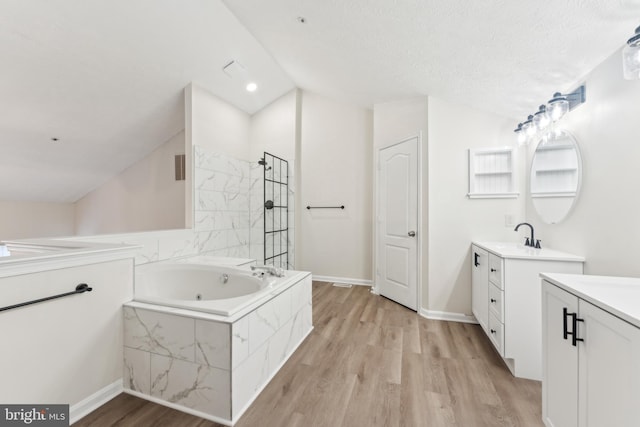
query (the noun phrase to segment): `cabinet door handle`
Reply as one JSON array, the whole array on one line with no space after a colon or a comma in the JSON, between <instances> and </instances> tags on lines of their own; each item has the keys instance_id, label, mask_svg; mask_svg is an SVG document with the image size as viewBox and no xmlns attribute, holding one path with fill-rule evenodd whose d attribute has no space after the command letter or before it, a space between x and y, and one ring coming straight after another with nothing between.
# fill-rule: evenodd
<instances>
[{"instance_id":1,"label":"cabinet door handle","mask_svg":"<svg viewBox=\"0 0 640 427\"><path fill-rule=\"evenodd\" d=\"M479 261L478 262L479 256L479 254L475 252L474 253L474 264L477 268L480 264Z\"/></svg>"},{"instance_id":2,"label":"cabinet door handle","mask_svg":"<svg viewBox=\"0 0 640 427\"><path fill-rule=\"evenodd\" d=\"M578 333L577 324L579 322L583 322L584 324L584 319L582 319L578 318L576 313L572 313L573 321L573 327L572 340L572 344L573 346L577 346L577 341L584 342L584 339L580 338L577 337L577 331Z\"/></svg>"},{"instance_id":3,"label":"cabinet door handle","mask_svg":"<svg viewBox=\"0 0 640 427\"><path fill-rule=\"evenodd\" d=\"M491 334L496 334L497 331L494 329L490 329Z\"/></svg>"},{"instance_id":4,"label":"cabinet door handle","mask_svg":"<svg viewBox=\"0 0 640 427\"><path fill-rule=\"evenodd\" d=\"M585 340L577 337L578 329L578 325L577 327L578 322L584 322L584 319L577 318L577 313L568 313L567 307L563 307L563 336L565 340L566 340L570 334L572 338L572 345L577 347L577 342L582 342ZM572 317L572 330L571 333L568 329L568 323L567 318Z\"/></svg>"},{"instance_id":5,"label":"cabinet door handle","mask_svg":"<svg viewBox=\"0 0 640 427\"><path fill-rule=\"evenodd\" d=\"M491 303L493 303L497 302L497 300L493 298L490 299Z\"/></svg>"},{"instance_id":6,"label":"cabinet door handle","mask_svg":"<svg viewBox=\"0 0 640 427\"><path fill-rule=\"evenodd\" d=\"M496 272L497 270L493 268L491 268L490 271L492 272Z\"/></svg>"}]
</instances>

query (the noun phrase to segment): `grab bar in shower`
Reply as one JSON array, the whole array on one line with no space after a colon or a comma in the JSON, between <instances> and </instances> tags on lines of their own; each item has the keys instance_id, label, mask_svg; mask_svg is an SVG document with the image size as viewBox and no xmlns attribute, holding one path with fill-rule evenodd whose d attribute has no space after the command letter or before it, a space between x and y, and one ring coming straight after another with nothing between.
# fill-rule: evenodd
<instances>
[{"instance_id":1,"label":"grab bar in shower","mask_svg":"<svg viewBox=\"0 0 640 427\"><path fill-rule=\"evenodd\" d=\"M69 292L51 296L34 300L13 305L0 308L0 312L12 309L23 307L29 305L51 300L63 297L92 291L92 288L83 282L82 284L77 285L74 291Z\"/></svg>"},{"instance_id":2,"label":"grab bar in shower","mask_svg":"<svg viewBox=\"0 0 640 427\"><path fill-rule=\"evenodd\" d=\"M339 206L314 206L316 207L311 206L307 206L306 209L310 210L311 209L345 209L345 206L343 205Z\"/></svg>"}]
</instances>

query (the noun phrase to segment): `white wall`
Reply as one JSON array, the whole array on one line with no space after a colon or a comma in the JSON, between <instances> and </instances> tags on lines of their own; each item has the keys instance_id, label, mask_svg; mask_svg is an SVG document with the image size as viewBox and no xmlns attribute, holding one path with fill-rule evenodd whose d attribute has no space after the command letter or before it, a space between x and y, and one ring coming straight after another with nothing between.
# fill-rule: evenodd
<instances>
[{"instance_id":1,"label":"white wall","mask_svg":"<svg viewBox=\"0 0 640 427\"><path fill-rule=\"evenodd\" d=\"M191 91L191 106L190 110L191 120L191 144L239 159L251 161L249 147L249 132L250 116L243 111L231 105L204 89L193 84L186 89Z\"/></svg>"},{"instance_id":2,"label":"white wall","mask_svg":"<svg viewBox=\"0 0 640 427\"><path fill-rule=\"evenodd\" d=\"M90 235L110 233L185 228L184 204L185 200L185 181L175 181L174 156L185 153L185 134L181 131L149 155L76 202L76 235Z\"/></svg>"},{"instance_id":3,"label":"white wall","mask_svg":"<svg viewBox=\"0 0 640 427\"><path fill-rule=\"evenodd\" d=\"M2 369L2 385L0 389L0 401L4 403L45 403L76 404L89 396L121 379L123 374L122 321L122 304L132 299L133 283L133 265L132 258L77 267L0 278L0 298L3 306L71 291L80 283L88 283L94 290L88 292L8 311L1 313L0 333L3 341L3 350L0 354L0 365Z\"/></svg>"},{"instance_id":4,"label":"white wall","mask_svg":"<svg viewBox=\"0 0 640 427\"><path fill-rule=\"evenodd\" d=\"M297 261L297 268L310 271L315 275L367 280L371 280L372 258L372 142L373 119L372 111L339 102L305 91L302 95L300 174L301 223L298 231L301 240L300 257ZM345 205L346 209L307 210L306 205Z\"/></svg>"},{"instance_id":5,"label":"white wall","mask_svg":"<svg viewBox=\"0 0 640 427\"><path fill-rule=\"evenodd\" d=\"M420 261L421 270L420 285L422 292L422 306L427 307L428 289L427 285L429 264L428 249L428 220L429 216L428 191L428 99L425 95L410 99L378 104L374 105L374 159L379 149L395 144L412 136L421 135L421 174L420 178L422 189L422 217L417 234L420 244L422 255ZM374 226L374 236L376 231Z\"/></svg>"},{"instance_id":6,"label":"white wall","mask_svg":"<svg viewBox=\"0 0 640 427\"><path fill-rule=\"evenodd\" d=\"M73 203L56 203L12 201L0 201L0 240L46 237L53 237L66 236L74 234L75 220L75 207Z\"/></svg>"},{"instance_id":7,"label":"white wall","mask_svg":"<svg viewBox=\"0 0 640 427\"><path fill-rule=\"evenodd\" d=\"M640 150L640 122L638 118L640 111L640 81L624 81L622 75L621 53L617 51L586 77L586 89L587 101L563 118L561 124L576 137L583 161L583 178L581 191L574 209L564 221L555 225L547 225L542 223L529 200L526 206L528 220L534 224L537 235L542 241L544 246L586 256L585 274L631 276L640 277L640 265L638 245L640 241L640 198L638 194ZM563 89L572 90L577 84ZM536 148L531 145L530 152Z\"/></svg>"},{"instance_id":8,"label":"white wall","mask_svg":"<svg viewBox=\"0 0 640 427\"><path fill-rule=\"evenodd\" d=\"M289 161L295 160L295 139L296 99L298 92L297 90L292 90L253 115L250 120L249 140L250 142L250 156L248 160L252 162L257 162L263 155L264 151L268 152Z\"/></svg>"},{"instance_id":9,"label":"white wall","mask_svg":"<svg viewBox=\"0 0 640 427\"><path fill-rule=\"evenodd\" d=\"M517 199L470 199L466 197L468 190L468 149L513 145L512 120L490 114L430 97L429 106L429 247L428 298L426 309L434 311L467 314L471 314L471 269L470 244L472 240L507 241L517 241L520 235L513 231L514 226L505 226L505 214L512 214L516 222L524 219L524 183L519 179L520 195ZM521 176L525 153L517 153L519 158L516 167L516 175Z\"/></svg>"}]
</instances>

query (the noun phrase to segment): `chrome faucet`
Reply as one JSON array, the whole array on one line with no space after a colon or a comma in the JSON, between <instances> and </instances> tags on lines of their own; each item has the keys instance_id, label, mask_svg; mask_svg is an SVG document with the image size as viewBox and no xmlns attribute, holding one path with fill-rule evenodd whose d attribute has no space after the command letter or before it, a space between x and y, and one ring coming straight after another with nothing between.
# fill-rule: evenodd
<instances>
[{"instance_id":1,"label":"chrome faucet","mask_svg":"<svg viewBox=\"0 0 640 427\"><path fill-rule=\"evenodd\" d=\"M523 225L525 225L529 227L531 231L531 233L530 238L527 237L525 241L524 245L527 246L535 248L541 248L540 241L541 240L535 240L534 235L534 228L531 224L524 222L519 224L515 227L514 231L518 231L519 227Z\"/></svg>"},{"instance_id":2,"label":"chrome faucet","mask_svg":"<svg viewBox=\"0 0 640 427\"><path fill-rule=\"evenodd\" d=\"M273 276L278 277L284 277L285 273L283 268L273 266L269 265L260 265L258 266L254 265L250 266L250 267L252 271L261 270Z\"/></svg>"}]
</instances>

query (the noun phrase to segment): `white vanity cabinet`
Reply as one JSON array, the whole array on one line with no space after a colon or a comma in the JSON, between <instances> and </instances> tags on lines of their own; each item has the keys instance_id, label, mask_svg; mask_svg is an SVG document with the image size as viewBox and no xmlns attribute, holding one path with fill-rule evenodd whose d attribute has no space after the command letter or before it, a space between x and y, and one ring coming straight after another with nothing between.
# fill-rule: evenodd
<instances>
[{"instance_id":1,"label":"white vanity cabinet","mask_svg":"<svg viewBox=\"0 0 640 427\"><path fill-rule=\"evenodd\" d=\"M487 302L489 297L488 258L488 251L473 245L472 248L472 284L472 311L478 322L485 332L488 330L488 322L489 308Z\"/></svg>"},{"instance_id":2,"label":"white vanity cabinet","mask_svg":"<svg viewBox=\"0 0 640 427\"><path fill-rule=\"evenodd\" d=\"M473 242L471 254L472 268L472 312L496 349L514 376L537 380L542 380L541 319L540 284L539 273L544 272L582 274L584 258L578 256L548 249L535 249L512 243Z\"/></svg>"},{"instance_id":3,"label":"white vanity cabinet","mask_svg":"<svg viewBox=\"0 0 640 427\"><path fill-rule=\"evenodd\" d=\"M543 421L547 427L628 426L637 426L640 419L640 309L640 279L564 275L560 274L542 274L543 328L543 374L542 399Z\"/></svg>"}]
</instances>

